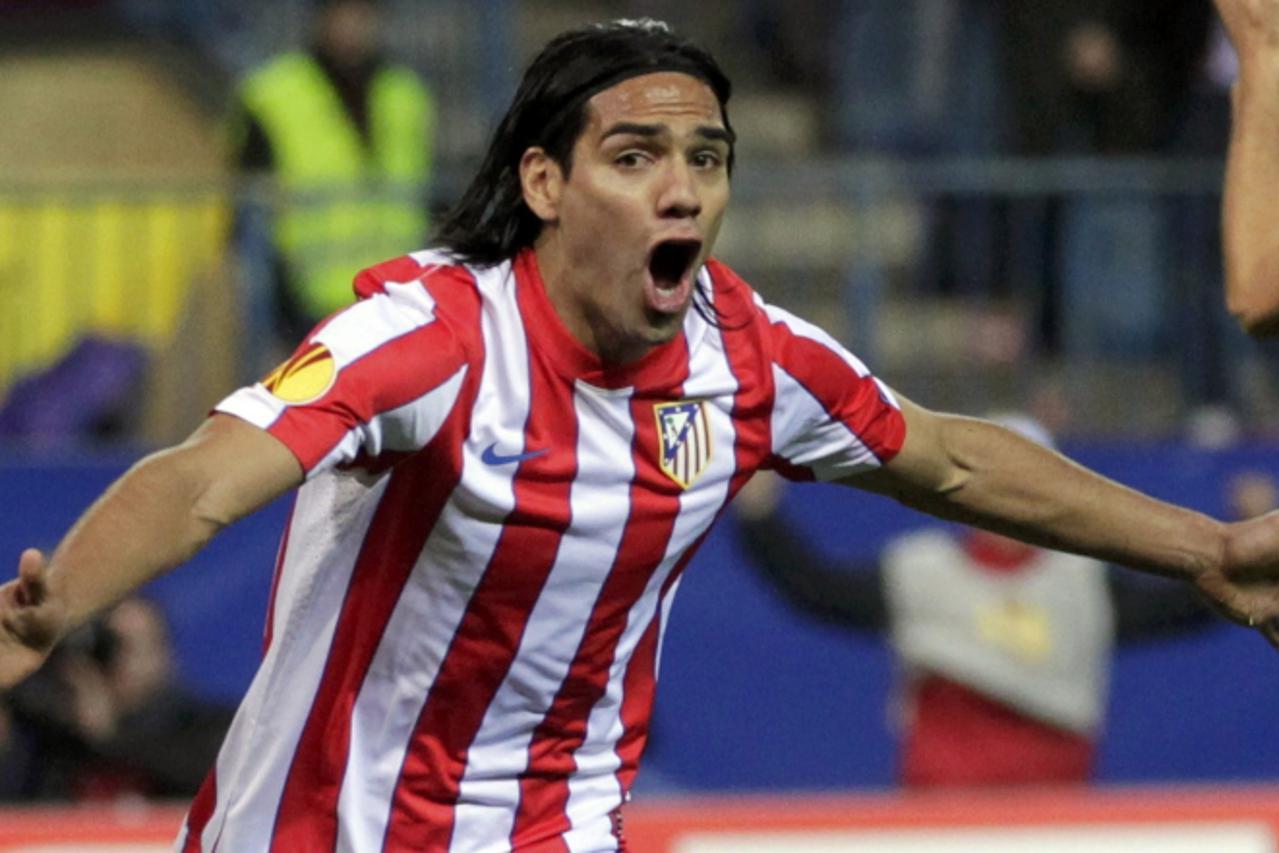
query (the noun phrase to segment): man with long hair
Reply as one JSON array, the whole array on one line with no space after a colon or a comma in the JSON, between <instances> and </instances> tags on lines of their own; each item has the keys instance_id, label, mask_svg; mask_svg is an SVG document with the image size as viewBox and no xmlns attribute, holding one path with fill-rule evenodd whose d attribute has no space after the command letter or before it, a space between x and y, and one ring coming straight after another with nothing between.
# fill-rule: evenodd
<instances>
[{"instance_id":1,"label":"man with long hair","mask_svg":"<svg viewBox=\"0 0 1279 853\"><path fill-rule=\"evenodd\" d=\"M17 579L0 589L0 685L33 671L69 627L200 548L219 528L301 484L280 551L262 664L182 832L184 850L618 850L620 817L647 736L662 630L683 568L731 497L760 467L870 489L935 514L1190 581L1237 619L1276 635L1279 589L1273 582L1234 582L1231 574L1279 568L1279 516L1231 526L1125 489L991 423L930 412L895 394L825 332L759 299L711 250L728 202L735 137L726 112L731 85L711 56L654 21L622 21L561 34L532 61L471 188L442 226L438 246L360 272L357 303L326 321L266 380L232 394L186 444L144 459L87 512L48 561L34 549L22 554Z\"/></svg>"}]
</instances>

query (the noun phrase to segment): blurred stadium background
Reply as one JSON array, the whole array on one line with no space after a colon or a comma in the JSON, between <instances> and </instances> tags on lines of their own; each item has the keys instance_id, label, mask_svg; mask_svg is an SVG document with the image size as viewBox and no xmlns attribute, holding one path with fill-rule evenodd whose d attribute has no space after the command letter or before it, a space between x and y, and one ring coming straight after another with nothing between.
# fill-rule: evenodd
<instances>
[{"instance_id":1,"label":"blurred stadium background","mask_svg":"<svg viewBox=\"0 0 1279 853\"><path fill-rule=\"evenodd\" d=\"M741 140L731 209L718 251L770 299L826 326L893 384L926 405L975 414L994 408L1027 408L1053 427L1068 453L1131 485L1223 516L1227 481L1240 470L1279 475L1279 416L1274 351L1239 334L1221 304L1218 211L1231 59L1204 1L1145 5L1164 52L1117 32L1124 61L1149 66L1136 91L1110 105L1086 76L1035 89L1035 58L1058 63L1071 50L1047 0L859 0L690 4L651 0L385 0L390 52L424 74L438 101L435 169L425 193L433 210L446 208L470 175L527 59L552 34L587 21L646 14L664 18L714 50L738 87L729 110ZM223 393L265 374L287 345L272 324L269 246L261 223L276 188L235 174L226 127L236 79L275 52L306 43L310 0L0 0L0 302L0 552L13 562L23 546L51 546L85 505L140 452L184 437ZM640 782L647 799L856 791L871 826L947 825L956 819L945 804L866 798L894 786L894 735L885 711L891 664L883 642L840 634L787 611L745 570L730 528L710 540L684 582L665 652L656 732ZM1117 821L1241 821L1249 827L1279 825L1279 741L1273 696L1279 665L1260 639L1227 629L1119 653L1098 775L1100 786L1156 785L1237 798L1204 813L1198 794L1125 800ZM205 554L149 590L171 620L182 681L207 698L236 702L253 672L282 505L230 531ZM883 503L815 488L788 497L815 539L833 553L867 554L920 519ZM680 850L862 850L853 843L701 841ZM1192 849L1275 850L1270 829ZM1061 794L1063 821L1103 822L1107 809ZM1031 817L962 799L983 824L1036 823ZM769 831L804 829L786 798L757 807L780 815ZM27 826L30 813L0 812L0 848Z\"/></svg>"}]
</instances>

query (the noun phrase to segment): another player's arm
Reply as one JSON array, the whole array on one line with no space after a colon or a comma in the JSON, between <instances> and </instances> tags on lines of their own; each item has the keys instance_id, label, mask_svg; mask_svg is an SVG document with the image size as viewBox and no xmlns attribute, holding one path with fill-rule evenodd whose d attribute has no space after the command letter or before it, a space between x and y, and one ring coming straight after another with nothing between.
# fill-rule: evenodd
<instances>
[{"instance_id":1,"label":"another player's arm","mask_svg":"<svg viewBox=\"0 0 1279 853\"><path fill-rule=\"evenodd\" d=\"M776 514L741 523L741 529L751 563L763 577L791 603L815 618L845 627L869 631L885 631L889 623L887 602L882 575L874 561L863 562L843 561L832 565L806 546L806 542Z\"/></svg>"},{"instance_id":2,"label":"another player's arm","mask_svg":"<svg viewBox=\"0 0 1279 853\"><path fill-rule=\"evenodd\" d=\"M1233 90L1233 119L1224 192L1223 223L1227 307L1249 333L1260 336L1279 333L1279 229L1275 226L1274 204L1279 192L1279 0L1214 0L1239 55L1239 76Z\"/></svg>"},{"instance_id":3,"label":"another player's arm","mask_svg":"<svg viewBox=\"0 0 1279 853\"><path fill-rule=\"evenodd\" d=\"M1073 552L1194 583L1233 619L1262 626L1272 642L1279 643L1279 624L1268 623L1279 615L1279 583L1272 581L1244 586L1229 582L1226 574L1247 572L1268 577L1279 574L1279 513L1229 525L1190 510L1161 502L1110 480L991 422L930 412L902 398L901 402L907 432L901 452L880 469L846 479L846 484L891 496L904 504L942 518L967 523L1045 547Z\"/></svg>"},{"instance_id":4,"label":"another player's arm","mask_svg":"<svg viewBox=\"0 0 1279 853\"><path fill-rule=\"evenodd\" d=\"M47 563L42 553L31 549L21 555L18 578L0 586L0 687L9 687L39 667L57 640L101 610L152 578L192 557L221 529L302 482L303 468L290 451L266 432L228 415L213 415L182 445L150 455L131 468L77 521Z\"/></svg>"},{"instance_id":5,"label":"another player's arm","mask_svg":"<svg viewBox=\"0 0 1279 853\"><path fill-rule=\"evenodd\" d=\"M734 503L739 528L750 564L793 605L819 619L853 629L880 631L888 629L888 609L882 574L876 561L855 562L846 560L834 565L817 553L785 520L779 508L781 478L762 470L741 490Z\"/></svg>"}]
</instances>

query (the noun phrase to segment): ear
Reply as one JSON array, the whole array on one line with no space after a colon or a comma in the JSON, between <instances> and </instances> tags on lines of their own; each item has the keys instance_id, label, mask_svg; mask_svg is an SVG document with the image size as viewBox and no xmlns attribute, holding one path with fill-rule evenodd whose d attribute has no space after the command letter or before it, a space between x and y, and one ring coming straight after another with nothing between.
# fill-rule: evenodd
<instances>
[{"instance_id":1,"label":"ear","mask_svg":"<svg viewBox=\"0 0 1279 853\"><path fill-rule=\"evenodd\" d=\"M562 171L558 163L553 159L541 147L531 147L524 152L520 161L519 170L523 197L527 206L542 221L548 223L557 221L559 204L564 181Z\"/></svg>"}]
</instances>

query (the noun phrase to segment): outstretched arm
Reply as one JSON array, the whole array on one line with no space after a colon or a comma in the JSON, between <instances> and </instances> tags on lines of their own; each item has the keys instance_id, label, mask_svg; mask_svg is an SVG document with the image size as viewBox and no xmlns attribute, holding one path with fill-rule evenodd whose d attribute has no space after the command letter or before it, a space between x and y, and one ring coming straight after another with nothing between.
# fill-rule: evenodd
<instances>
[{"instance_id":1,"label":"outstretched arm","mask_svg":"<svg viewBox=\"0 0 1279 853\"><path fill-rule=\"evenodd\" d=\"M1275 204L1279 194L1279 0L1214 0L1239 57L1239 77L1233 91L1233 120L1224 193L1223 218L1227 307L1250 334L1261 336L1279 332L1279 230L1275 226Z\"/></svg>"},{"instance_id":2,"label":"outstretched arm","mask_svg":"<svg viewBox=\"0 0 1279 853\"><path fill-rule=\"evenodd\" d=\"M1256 580L1245 585L1230 581L1230 576L1248 573L1271 576L1279 572L1279 512L1231 525L1154 499L1105 478L996 424L976 419L933 413L900 398L907 427L905 443L899 454L879 470L847 479L847 484L890 496L906 505L942 518L963 522L1049 548L1073 552L1194 583L1231 619L1260 627L1272 643L1279 644L1279 602L1279 580Z\"/></svg>"},{"instance_id":3,"label":"outstretched arm","mask_svg":"<svg viewBox=\"0 0 1279 853\"><path fill-rule=\"evenodd\" d=\"M274 437L229 415L213 415L183 445L148 456L127 472L77 522L49 560L32 548L21 554L17 578L0 587L0 688L12 686L38 668L62 636L145 582L195 555L221 528L260 507L302 481L302 468L293 455Z\"/></svg>"}]
</instances>

